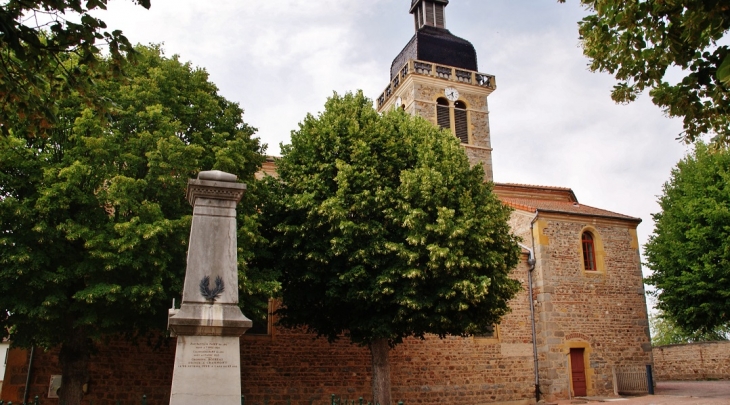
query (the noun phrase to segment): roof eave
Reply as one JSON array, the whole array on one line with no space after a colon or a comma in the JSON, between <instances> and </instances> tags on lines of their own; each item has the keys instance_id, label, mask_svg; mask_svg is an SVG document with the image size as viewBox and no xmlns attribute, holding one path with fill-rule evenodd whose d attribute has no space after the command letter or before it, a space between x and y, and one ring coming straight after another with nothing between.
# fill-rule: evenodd
<instances>
[{"instance_id":1,"label":"roof eave","mask_svg":"<svg viewBox=\"0 0 730 405\"><path fill-rule=\"evenodd\" d=\"M565 215L571 215L583 217L600 218L605 219L616 220L634 223L639 224L643 221L641 218L617 216L604 215L573 212L562 211L558 210L542 209L536 209L532 212L541 213L549 213Z\"/></svg>"}]
</instances>

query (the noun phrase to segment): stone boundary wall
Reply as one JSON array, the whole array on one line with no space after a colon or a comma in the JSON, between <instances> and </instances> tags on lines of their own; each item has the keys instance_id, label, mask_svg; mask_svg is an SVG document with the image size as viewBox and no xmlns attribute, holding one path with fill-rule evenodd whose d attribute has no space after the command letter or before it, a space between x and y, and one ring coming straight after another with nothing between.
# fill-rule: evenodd
<instances>
[{"instance_id":1,"label":"stone boundary wall","mask_svg":"<svg viewBox=\"0 0 730 405\"><path fill-rule=\"evenodd\" d=\"M528 291L524 287L510 304L512 312L505 316L494 337L428 337L424 340L409 338L390 352L392 393L394 399L403 401L408 405L482 405L535 405L534 366L531 335ZM240 340L242 394L246 395L246 405L323 405L329 403L331 394L350 399L371 398L372 370L370 354L367 348L353 345L344 338L332 343L300 330L275 327L270 335L244 335ZM90 378L83 404L106 405L139 405L142 394L147 395L147 405L169 405L176 344L176 338L164 338L159 346L142 340L137 345L111 338L100 343L90 361ZM47 352L36 348L32 365L29 398L39 397L44 405L54 405L59 401L48 399L50 376L62 374L57 360L58 348ZM28 368L28 352L17 352L17 360L8 369L8 378L4 383L1 399L15 403L22 399ZM524 284L527 273L527 265L524 259L512 275Z\"/></svg>"},{"instance_id":2,"label":"stone boundary wall","mask_svg":"<svg viewBox=\"0 0 730 405\"><path fill-rule=\"evenodd\" d=\"M409 339L391 351L392 396L408 404L437 405L446 403L454 405L473 405L486 403L504 405L534 405L533 363L530 343L505 343L487 339L484 343L472 338L447 337L443 340L430 336L425 340ZM246 405L323 405L329 403L331 393L349 399L371 398L371 362L367 348L351 345L343 339L330 344L324 339L317 339L314 335L292 331L281 331L275 336L254 336L241 338L242 392L246 397ZM142 342L136 345L115 339L98 348L90 363L90 378L83 404L106 405L139 405L143 394L147 396L147 405L164 405L169 403L176 344L175 338L168 338L160 347ZM57 349L46 352L37 348L34 356L29 393L29 399L39 396L42 404L59 404L57 399L47 399L50 376L62 374L57 361ZM20 366L9 369L11 378L16 384L4 388L2 399L20 403L25 386L28 352L23 350Z\"/></svg>"},{"instance_id":3,"label":"stone boundary wall","mask_svg":"<svg viewBox=\"0 0 730 405\"><path fill-rule=\"evenodd\" d=\"M721 341L719 342L707 342L661 346L653 348L655 379L659 381L684 380L730 380L730 341Z\"/></svg>"}]
</instances>

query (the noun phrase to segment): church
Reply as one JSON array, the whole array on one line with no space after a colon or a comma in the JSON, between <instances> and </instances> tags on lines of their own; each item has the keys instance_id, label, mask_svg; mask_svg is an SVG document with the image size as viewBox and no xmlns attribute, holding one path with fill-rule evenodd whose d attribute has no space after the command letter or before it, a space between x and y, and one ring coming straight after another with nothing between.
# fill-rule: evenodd
<instances>
[{"instance_id":1,"label":"church","mask_svg":"<svg viewBox=\"0 0 730 405\"><path fill-rule=\"evenodd\" d=\"M640 219L581 204L571 188L506 183L493 185L501 201L512 208L511 230L523 240L521 261L510 275L524 286L510 303L511 311L488 336L410 339L391 350L392 398L408 404L498 404L519 405L575 397L616 395L622 372L640 370L653 363L637 235ZM482 164L486 180L493 181L492 154L488 99L497 88L496 76L479 72L476 52L471 42L453 35L446 27L447 0L411 0L410 8L416 33L391 63L390 81L376 100L378 111L399 108L452 132L460 141L472 165ZM244 334L240 341L242 391L248 404L325 404L333 394L343 398L371 397L371 368L369 350L340 341L331 344L302 331L278 328L271 316L267 325ZM121 403L135 405L144 394L149 405L169 403L176 338L168 338L169 344L158 347L111 340L92 357L87 399L98 405ZM60 375L55 352L13 350L9 354L0 398L17 402L38 395L44 404L54 403L52 385ZM275 175L275 161L266 162L262 171Z\"/></svg>"},{"instance_id":2,"label":"church","mask_svg":"<svg viewBox=\"0 0 730 405\"><path fill-rule=\"evenodd\" d=\"M503 203L514 209L510 224L514 233L522 238L527 257L523 274L518 267L513 274L529 292L528 301L536 388L542 397L549 399L563 399L575 396L611 395L616 389L616 370L639 368L652 363L651 348L636 229L640 219L580 204L570 188L497 183L493 189ZM460 140L470 163L483 165L486 180L493 181L491 137L489 126L488 96L497 88L495 76L479 72L476 52L471 43L450 33L446 28L446 8L449 0L412 0L410 9L417 32L391 64L390 82L377 100L378 111L399 107L414 115L418 115L451 132ZM521 349L527 355L527 347L520 345L518 329L525 323L512 324L521 307L512 303L513 313L506 317L497 334L502 355L508 357Z\"/></svg>"}]
</instances>

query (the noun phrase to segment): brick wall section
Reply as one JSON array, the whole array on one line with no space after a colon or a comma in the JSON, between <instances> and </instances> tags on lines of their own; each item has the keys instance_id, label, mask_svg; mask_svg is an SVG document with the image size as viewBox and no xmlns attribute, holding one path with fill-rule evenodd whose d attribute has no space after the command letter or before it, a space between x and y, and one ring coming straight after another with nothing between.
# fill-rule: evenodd
<instances>
[{"instance_id":1,"label":"brick wall section","mask_svg":"<svg viewBox=\"0 0 730 405\"><path fill-rule=\"evenodd\" d=\"M548 400L569 398L571 387L569 353L571 348L583 348L588 357L586 370L589 395L613 395L612 366L643 366L652 362L646 307L638 252L632 231L635 225L614 221L603 221L585 217L558 217L541 214L534 228L537 262L534 277L534 296L536 303L536 326L541 390ZM601 236L605 251L605 272L584 272L582 268L581 233L589 225ZM526 236L529 223L520 211L513 215L512 225L516 234Z\"/></svg>"},{"instance_id":2,"label":"brick wall section","mask_svg":"<svg viewBox=\"0 0 730 405\"><path fill-rule=\"evenodd\" d=\"M730 380L730 340L721 342L707 342L678 345L672 345L656 347L653 350L655 373L656 380L660 381L683 380Z\"/></svg>"},{"instance_id":3,"label":"brick wall section","mask_svg":"<svg viewBox=\"0 0 730 405\"><path fill-rule=\"evenodd\" d=\"M534 374L530 325L529 304L526 287L509 303L513 311L504 318L498 329L499 339L463 338L454 337L445 339L430 338L425 341L411 340L396 349L392 355L394 367L392 371L393 391L394 398L402 399L407 403L438 404L479 404L494 402L534 403ZM513 277L525 283L527 267L524 261L513 272Z\"/></svg>"},{"instance_id":4,"label":"brick wall section","mask_svg":"<svg viewBox=\"0 0 730 405\"><path fill-rule=\"evenodd\" d=\"M252 338L244 337L241 342L242 392L246 397L248 404L262 404L266 400L271 404L283 404L290 399L293 404L309 404L312 399L317 403L323 403L333 394L355 398L368 395L370 385L370 368L369 353L366 349L348 344L343 340L330 344L324 339L316 339L313 335L287 330L277 329L273 337Z\"/></svg>"},{"instance_id":5,"label":"brick wall section","mask_svg":"<svg viewBox=\"0 0 730 405\"><path fill-rule=\"evenodd\" d=\"M527 290L523 289L510 304L512 311L498 328L499 339L450 337L445 339L430 336L425 340L409 339L391 351L391 365L393 397L408 404L436 404L473 405L491 402L519 405L534 403L534 374ZM344 340L332 344L300 331L276 329L273 336L244 336L241 340L242 389L249 405L259 404L282 405L291 400L292 405L326 404L331 394L350 398L371 397L371 368L370 355L368 349L349 344ZM174 362L175 338L170 338L165 344L157 348L143 344L136 346L120 341L113 341L101 346L92 359L89 392L85 397L96 405L115 405L118 399L124 405L139 404L143 394L148 396L148 405L168 404ZM57 400L46 400L50 375L61 374L57 362L57 351L44 352L38 349L35 356L30 397L39 396L45 404L56 404ZM525 283L527 268L524 260L513 272L514 277ZM21 380L25 378L24 369L18 368Z\"/></svg>"},{"instance_id":6,"label":"brick wall section","mask_svg":"<svg viewBox=\"0 0 730 405\"><path fill-rule=\"evenodd\" d=\"M514 210L508 222L513 234L519 237L522 241L521 243L527 246L532 246L532 232L530 228L531 222L535 216L535 214L521 211Z\"/></svg>"},{"instance_id":7,"label":"brick wall section","mask_svg":"<svg viewBox=\"0 0 730 405\"><path fill-rule=\"evenodd\" d=\"M498 328L499 339L449 337L443 340L432 336L425 340L409 339L391 351L391 371L393 398L409 404L480 404L488 402L523 404L534 403L533 364L527 292L524 288L510 304L512 311ZM371 366L369 350L351 345L342 340L329 345L324 339L316 339L311 335L295 331L277 329L272 338L243 339L241 348L243 391L249 404L278 403L309 404L309 400L326 401L332 393L351 398L371 397ZM524 261L513 273L514 277L524 283L527 269Z\"/></svg>"},{"instance_id":8,"label":"brick wall section","mask_svg":"<svg viewBox=\"0 0 730 405\"><path fill-rule=\"evenodd\" d=\"M175 351L175 339L168 339L160 346L148 345L146 341L136 345L119 340L113 340L100 346L98 351L92 357L90 368L89 392L83 400L90 400L99 405L115 405L118 400L124 405L137 405L141 403L142 396L147 395L149 405L169 403L169 399ZM47 399L50 376L62 374L58 362L58 349L47 351L36 349L33 362L31 386L29 392L29 399L39 396L42 404L58 404L58 399Z\"/></svg>"}]
</instances>

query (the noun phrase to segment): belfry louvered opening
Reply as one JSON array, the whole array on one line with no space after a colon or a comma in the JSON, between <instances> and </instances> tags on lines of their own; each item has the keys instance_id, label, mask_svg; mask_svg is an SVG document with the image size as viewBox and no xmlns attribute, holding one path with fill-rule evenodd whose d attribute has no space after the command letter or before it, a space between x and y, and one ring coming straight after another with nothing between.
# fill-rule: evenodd
<instances>
[{"instance_id":1,"label":"belfry louvered opening","mask_svg":"<svg viewBox=\"0 0 730 405\"><path fill-rule=\"evenodd\" d=\"M444 98L438 98L437 101L437 123L440 128L445 129L450 129L451 125L450 124L450 116L449 105L448 101Z\"/></svg>"},{"instance_id":2,"label":"belfry louvered opening","mask_svg":"<svg viewBox=\"0 0 730 405\"><path fill-rule=\"evenodd\" d=\"M440 128L450 130L462 143L467 144L469 143L469 133L468 128L469 126L467 105L462 101L456 101L451 107L447 98L438 98L436 104L436 112L437 124Z\"/></svg>"},{"instance_id":3,"label":"belfry louvered opening","mask_svg":"<svg viewBox=\"0 0 730 405\"><path fill-rule=\"evenodd\" d=\"M424 2L425 17L426 25L430 25L433 26L434 24L435 15L434 4L429 2Z\"/></svg>"},{"instance_id":4,"label":"belfry louvered opening","mask_svg":"<svg viewBox=\"0 0 730 405\"><path fill-rule=\"evenodd\" d=\"M454 105L454 119L455 123L454 128L456 137L460 139L461 143L468 143L469 139L468 134L468 113L467 108L465 103L461 101L456 101Z\"/></svg>"},{"instance_id":5,"label":"belfry louvered opening","mask_svg":"<svg viewBox=\"0 0 730 405\"><path fill-rule=\"evenodd\" d=\"M435 1L422 0L412 7L411 12L415 17L416 30L417 30L426 25L441 28L445 28L445 7L448 2L443 2L439 0Z\"/></svg>"},{"instance_id":6,"label":"belfry louvered opening","mask_svg":"<svg viewBox=\"0 0 730 405\"><path fill-rule=\"evenodd\" d=\"M445 26L445 19L444 6L441 4L435 4L435 26L440 28L444 28Z\"/></svg>"}]
</instances>

